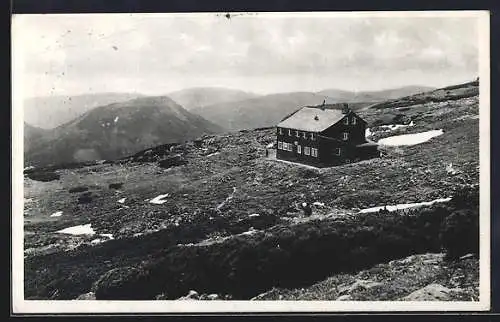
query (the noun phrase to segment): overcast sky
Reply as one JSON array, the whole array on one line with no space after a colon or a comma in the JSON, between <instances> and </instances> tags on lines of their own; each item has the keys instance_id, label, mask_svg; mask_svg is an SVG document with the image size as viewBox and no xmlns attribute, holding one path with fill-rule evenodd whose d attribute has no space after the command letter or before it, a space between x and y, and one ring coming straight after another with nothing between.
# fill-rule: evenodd
<instances>
[{"instance_id":1,"label":"overcast sky","mask_svg":"<svg viewBox=\"0 0 500 322\"><path fill-rule=\"evenodd\" d=\"M437 18L325 16L251 14L247 15L237 14L228 19L222 14L187 15L183 14L165 16L117 14L79 15L28 15L14 18L13 39L22 43L24 55L14 54L25 63L23 86L31 96L104 92L136 92L145 94L158 95L189 87L212 86L233 88L262 93L297 91L317 91L329 88L352 90L374 90L409 85L443 86L473 79L478 75L478 18L441 17Z\"/></svg>"}]
</instances>

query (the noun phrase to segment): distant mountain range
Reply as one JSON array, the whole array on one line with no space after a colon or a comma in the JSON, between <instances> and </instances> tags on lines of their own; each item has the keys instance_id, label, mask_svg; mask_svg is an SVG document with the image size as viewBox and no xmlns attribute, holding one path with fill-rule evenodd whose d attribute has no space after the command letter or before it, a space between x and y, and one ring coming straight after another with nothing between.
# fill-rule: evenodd
<instances>
[{"instance_id":1,"label":"distant mountain range","mask_svg":"<svg viewBox=\"0 0 500 322\"><path fill-rule=\"evenodd\" d=\"M188 110L199 109L210 105L251 99L260 96L257 94L238 90L215 87L198 87L194 88L190 88L166 94L171 98L186 109Z\"/></svg>"},{"instance_id":2,"label":"distant mountain range","mask_svg":"<svg viewBox=\"0 0 500 322\"><path fill-rule=\"evenodd\" d=\"M352 103L356 103L355 108L359 108L379 102L427 91L434 88L419 86L409 86L388 90L368 92L353 92L334 89L328 89L316 93L308 92L295 92L266 95L244 100L227 102L192 108L191 111L229 130L236 130L272 126L279 122L284 116L306 105L318 105L323 103L323 99L327 103L338 103L343 102Z\"/></svg>"},{"instance_id":3,"label":"distant mountain range","mask_svg":"<svg viewBox=\"0 0 500 322\"><path fill-rule=\"evenodd\" d=\"M34 144L30 144L30 148L25 151L25 159L27 164L41 165L81 161L105 159L110 160L129 155L141 150L161 144L181 142L193 139L204 134L209 134L224 131L221 127L187 111L171 99L164 97L143 97L123 102L98 107L73 120L45 133L43 137Z\"/></svg>"},{"instance_id":4,"label":"distant mountain range","mask_svg":"<svg viewBox=\"0 0 500 322\"><path fill-rule=\"evenodd\" d=\"M355 91L345 91L334 89L327 89L316 93L318 94L324 95L334 99L340 102L374 102L395 99L428 91L435 89L434 87L420 86L405 86L405 87L376 91L361 91L357 92Z\"/></svg>"},{"instance_id":5,"label":"distant mountain range","mask_svg":"<svg viewBox=\"0 0 500 322\"><path fill-rule=\"evenodd\" d=\"M318 94L307 92L293 92L291 93L286 93L267 95L251 99L234 102L221 103L192 109L192 112L197 114L229 130L251 129L261 127L273 126L283 117L288 114L305 105L316 105L321 104L326 97Z\"/></svg>"},{"instance_id":6,"label":"distant mountain range","mask_svg":"<svg viewBox=\"0 0 500 322\"><path fill-rule=\"evenodd\" d=\"M56 96L28 98L24 103L24 121L29 124L38 127L46 129L54 128L68 122L97 107L113 103L122 102L144 95L131 93L98 93L96 94L90 94L70 96Z\"/></svg>"}]
</instances>

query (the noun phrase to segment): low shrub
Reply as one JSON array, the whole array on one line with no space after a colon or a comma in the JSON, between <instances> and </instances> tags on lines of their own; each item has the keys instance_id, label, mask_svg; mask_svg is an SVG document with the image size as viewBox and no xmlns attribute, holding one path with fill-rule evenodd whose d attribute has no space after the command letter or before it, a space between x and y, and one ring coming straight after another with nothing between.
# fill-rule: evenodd
<instances>
[{"instance_id":1,"label":"low shrub","mask_svg":"<svg viewBox=\"0 0 500 322\"><path fill-rule=\"evenodd\" d=\"M140 287L140 292L148 293L147 297L152 299L157 294L164 293L171 299L178 298L192 289L204 292L232 294L237 299L247 299L272 287L283 287L290 288L308 285L338 272L347 272L365 268L375 264L421 252L438 251L440 246L438 238L440 223L448 213L446 208L430 207L420 217L416 211L405 215L394 213L368 215L351 220L339 221L314 221L292 226L279 225L249 236L235 236L222 242L202 247L188 246L174 246L157 254L142 269L149 272L149 276ZM133 298L135 294L131 293L127 297ZM158 285L162 285L163 289L158 289Z\"/></svg>"},{"instance_id":2,"label":"low shrub","mask_svg":"<svg viewBox=\"0 0 500 322\"><path fill-rule=\"evenodd\" d=\"M60 175L55 172L51 171L35 171L33 172L26 173L26 174L29 178L36 181L47 182L58 180L60 179Z\"/></svg>"},{"instance_id":3,"label":"low shrub","mask_svg":"<svg viewBox=\"0 0 500 322\"><path fill-rule=\"evenodd\" d=\"M92 195L90 192L82 194L78 198L78 204L85 204L89 203L93 200Z\"/></svg>"},{"instance_id":4,"label":"low shrub","mask_svg":"<svg viewBox=\"0 0 500 322\"><path fill-rule=\"evenodd\" d=\"M69 193L75 193L84 192L89 190L89 188L85 186L77 186L79 187L74 187L69 189Z\"/></svg>"},{"instance_id":5,"label":"low shrub","mask_svg":"<svg viewBox=\"0 0 500 322\"><path fill-rule=\"evenodd\" d=\"M148 292L143 292L144 288L140 286L145 283L148 275L148 272L140 268L128 267L123 267L119 268L113 269L102 275L95 284L95 297L104 300L126 300L131 299L144 300L151 299L147 295ZM133 297L129 296L134 293Z\"/></svg>"},{"instance_id":6,"label":"low shrub","mask_svg":"<svg viewBox=\"0 0 500 322\"><path fill-rule=\"evenodd\" d=\"M158 165L163 168L170 168L172 167L184 165L188 163L182 156L178 155L174 156L168 157L167 158L158 162Z\"/></svg>"},{"instance_id":7,"label":"low shrub","mask_svg":"<svg viewBox=\"0 0 500 322\"><path fill-rule=\"evenodd\" d=\"M122 188L122 187L124 183L112 183L108 185L109 189L118 189Z\"/></svg>"},{"instance_id":8,"label":"low shrub","mask_svg":"<svg viewBox=\"0 0 500 322\"><path fill-rule=\"evenodd\" d=\"M467 209L463 210L459 210L454 212L445 219L442 225L440 236L441 243L446 252L447 258L451 259L455 259L467 253L479 253L479 216L478 211Z\"/></svg>"}]
</instances>

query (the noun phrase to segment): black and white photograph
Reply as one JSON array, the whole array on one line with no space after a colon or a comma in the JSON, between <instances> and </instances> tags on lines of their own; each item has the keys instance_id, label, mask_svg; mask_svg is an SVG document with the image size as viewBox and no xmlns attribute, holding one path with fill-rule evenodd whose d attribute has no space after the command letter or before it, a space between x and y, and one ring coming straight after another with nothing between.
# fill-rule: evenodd
<instances>
[{"instance_id":1,"label":"black and white photograph","mask_svg":"<svg viewBox=\"0 0 500 322\"><path fill-rule=\"evenodd\" d=\"M373 12L255 12L88 14L18 14L12 16L12 154L12 203L13 309L20 313L233 312L458 311L478 311L490 309L490 228L489 13L485 11Z\"/></svg>"}]
</instances>

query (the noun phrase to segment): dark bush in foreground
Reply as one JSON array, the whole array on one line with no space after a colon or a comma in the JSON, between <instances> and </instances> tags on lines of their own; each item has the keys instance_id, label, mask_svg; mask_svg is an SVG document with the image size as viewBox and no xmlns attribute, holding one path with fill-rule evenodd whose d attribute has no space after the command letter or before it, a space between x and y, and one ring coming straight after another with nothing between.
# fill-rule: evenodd
<instances>
[{"instance_id":1,"label":"dark bush in foreground","mask_svg":"<svg viewBox=\"0 0 500 322\"><path fill-rule=\"evenodd\" d=\"M85 186L77 186L79 187L74 187L69 189L70 194L71 193L75 193L84 192L88 190L89 190L89 188Z\"/></svg>"},{"instance_id":2,"label":"dark bush in foreground","mask_svg":"<svg viewBox=\"0 0 500 322\"><path fill-rule=\"evenodd\" d=\"M130 299L145 300L150 298L140 290L144 289L140 285L147 282L145 280L147 277L147 272L133 267L121 267L109 271L100 278L96 283L96 298L104 300L125 300ZM130 294L135 294L131 298Z\"/></svg>"},{"instance_id":3,"label":"dark bush in foreground","mask_svg":"<svg viewBox=\"0 0 500 322\"><path fill-rule=\"evenodd\" d=\"M450 211L444 207L434 207L413 212L403 215L394 213L369 215L351 220L335 221L315 221L293 226L276 226L249 236L236 236L222 242L204 246L175 246L160 253L155 254L154 258L137 268L149 276L138 286L142 295L147 294L148 299L153 299L155 295L163 293L172 300L184 295L192 288L202 292L232 294L235 299L247 299L274 286L279 287L302 287L336 273L352 271L368 267L374 264L422 252L439 251L440 247L438 236L441 222ZM134 293L120 296L135 297ZM137 285L135 279L130 282Z\"/></svg>"},{"instance_id":4,"label":"dark bush in foreground","mask_svg":"<svg viewBox=\"0 0 500 322\"><path fill-rule=\"evenodd\" d=\"M92 196L90 192L82 194L78 198L78 202L79 204L83 204L90 203L92 200Z\"/></svg>"},{"instance_id":5,"label":"dark bush in foreground","mask_svg":"<svg viewBox=\"0 0 500 322\"><path fill-rule=\"evenodd\" d=\"M474 187L465 187L460 189L455 192L450 203L458 209L477 209L479 205L479 190Z\"/></svg>"},{"instance_id":6,"label":"dark bush in foreground","mask_svg":"<svg viewBox=\"0 0 500 322\"><path fill-rule=\"evenodd\" d=\"M178 155L170 157L168 157L165 159L158 162L158 165L163 168L169 168L171 167L184 165L188 163L182 156Z\"/></svg>"},{"instance_id":7,"label":"dark bush in foreground","mask_svg":"<svg viewBox=\"0 0 500 322\"><path fill-rule=\"evenodd\" d=\"M467 253L479 253L479 216L477 211L471 210L460 210L454 212L445 219L442 225L440 236L440 238L442 245L446 251L447 257L451 259L455 259Z\"/></svg>"},{"instance_id":8,"label":"dark bush in foreground","mask_svg":"<svg viewBox=\"0 0 500 322\"><path fill-rule=\"evenodd\" d=\"M96 299L154 299L157 294L164 294L169 299L175 299L185 295L192 289L205 293L232 294L234 299L247 299L275 286L289 288L302 287L340 272L356 271L380 263L418 253L439 252L445 239L441 229L445 218L453 222L451 214L461 210L477 209L477 205L470 208L458 208L452 202L395 213L376 214L308 222L302 224L269 226L280 222L265 214L228 222L224 214L202 213L190 222L171 227L150 235L113 240L98 246L85 248L70 253L41 256L27 259L25 265L25 296L41 296L47 298L52 297L52 290L59 290L57 299L70 299L90 291L91 284L108 271L120 267L126 267L125 271L115 271L96 284ZM226 231L233 234L249 230L249 226L262 227L263 231L233 237L217 242L197 246L179 245L201 241L210 233ZM461 230L448 229L451 237L448 244L453 246L461 238L472 239ZM50 289L39 285L51 285ZM127 274L128 267L134 268ZM449 227L462 226L449 224Z\"/></svg>"},{"instance_id":9,"label":"dark bush in foreground","mask_svg":"<svg viewBox=\"0 0 500 322\"><path fill-rule=\"evenodd\" d=\"M60 175L54 172L50 171L46 171L40 172L42 171L38 172L27 172L26 175L31 179L36 181L47 182L58 180L60 179Z\"/></svg>"},{"instance_id":10,"label":"dark bush in foreground","mask_svg":"<svg viewBox=\"0 0 500 322\"><path fill-rule=\"evenodd\" d=\"M122 188L123 184L124 183L112 183L108 185L109 189L118 189Z\"/></svg>"}]
</instances>

